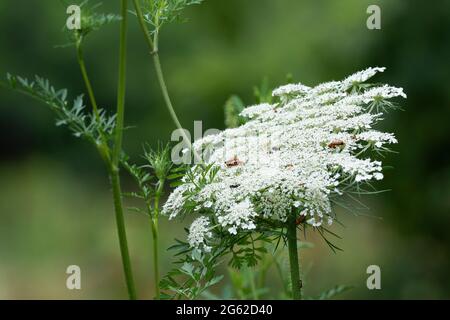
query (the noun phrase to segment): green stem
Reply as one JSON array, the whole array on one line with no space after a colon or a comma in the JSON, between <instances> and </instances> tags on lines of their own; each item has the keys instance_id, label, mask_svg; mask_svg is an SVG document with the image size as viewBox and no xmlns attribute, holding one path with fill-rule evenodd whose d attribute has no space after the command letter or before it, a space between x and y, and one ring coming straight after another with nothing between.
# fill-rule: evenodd
<instances>
[{"instance_id":1,"label":"green stem","mask_svg":"<svg viewBox=\"0 0 450 320\"><path fill-rule=\"evenodd\" d=\"M155 48L149 31L146 25L146 24L142 11L141 7L139 4L139 0L133 0L134 5L138 19L139 24L141 29L143 32L145 37L146 43L148 46L151 53L153 54Z\"/></svg>"},{"instance_id":2,"label":"green stem","mask_svg":"<svg viewBox=\"0 0 450 320\"><path fill-rule=\"evenodd\" d=\"M302 300L302 285L300 277L299 259L298 255L297 240L297 226L295 220L295 215L291 214L291 216L288 220L287 225L287 236L289 257L292 288L292 296L294 300Z\"/></svg>"},{"instance_id":3,"label":"green stem","mask_svg":"<svg viewBox=\"0 0 450 320\"><path fill-rule=\"evenodd\" d=\"M122 149L123 132L124 122L125 99L126 85L126 56L127 34L127 0L121 0L121 14L122 18L121 20L120 37L119 60L118 85L117 98L117 115L115 133L115 141L112 161L113 167L119 167L120 157Z\"/></svg>"},{"instance_id":4,"label":"green stem","mask_svg":"<svg viewBox=\"0 0 450 320\"><path fill-rule=\"evenodd\" d=\"M100 122L100 116L98 107L92 86L90 80L88 76L83 54L82 47L82 43L81 38L77 43L76 47L77 51L77 58L82 75L88 94L92 107L94 115L97 121ZM101 139L100 143L94 142L102 158L106 163L110 164L110 151L107 140L103 131L102 133L100 129L99 132Z\"/></svg>"},{"instance_id":5,"label":"green stem","mask_svg":"<svg viewBox=\"0 0 450 320\"><path fill-rule=\"evenodd\" d=\"M112 183L115 210L115 214L121 254L124 272L129 296L131 300L136 300L136 293L131 265L126 233L122 200L122 194L120 185L119 166L120 157L122 149L122 144L124 119L126 80L126 54L127 32L127 0L121 0L121 14L122 18L121 22L120 33L119 66L117 102L117 115L115 131L115 140L112 160L110 169L111 185Z\"/></svg>"},{"instance_id":6,"label":"green stem","mask_svg":"<svg viewBox=\"0 0 450 320\"><path fill-rule=\"evenodd\" d=\"M153 246L153 254L154 276L154 281L155 299L158 300L160 299L160 293L159 284L160 280L159 267L159 235L158 218L155 218L151 219L152 234Z\"/></svg>"},{"instance_id":7,"label":"green stem","mask_svg":"<svg viewBox=\"0 0 450 320\"><path fill-rule=\"evenodd\" d=\"M162 92L165 103L168 109L172 119L178 129L182 129L181 123L180 123L172 104L165 81L160 61L158 53L153 54L153 59L159 84Z\"/></svg>"},{"instance_id":8,"label":"green stem","mask_svg":"<svg viewBox=\"0 0 450 320\"><path fill-rule=\"evenodd\" d=\"M162 69L160 60L158 52L158 32L155 32L154 38L152 41L151 35L148 29L138 0L133 0L134 5L139 24L141 29L144 34L145 40L153 57L153 60L157 76L158 81L162 92L165 104L173 121L176 126L181 132L184 141L188 142L188 147L193 153L196 163L202 163L201 157L199 155L193 148L190 138L187 137L175 111L169 94Z\"/></svg>"},{"instance_id":9,"label":"green stem","mask_svg":"<svg viewBox=\"0 0 450 320\"><path fill-rule=\"evenodd\" d=\"M89 99L90 99L94 114L98 121L99 117L99 114L98 107L92 87L91 83L88 76L85 64L82 48L81 41L76 45L77 51L77 58L80 68L85 85L88 92Z\"/></svg>"},{"instance_id":10,"label":"green stem","mask_svg":"<svg viewBox=\"0 0 450 320\"><path fill-rule=\"evenodd\" d=\"M165 81L158 53L156 50L153 55L153 59L156 71L157 76L166 106L170 114L172 119L176 126L179 130L185 142L187 142L189 149L193 152L195 163L199 164L203 162L202 161L200 156L193 147L190 138L188 138L183 129L174 109L173 105L171 101Z\"/></svg>"},{"instance_id":11,"label":"green stem","mask_svg":"<svg viewBox=\"0 0 450 320\"><path fill-rule=\"evenodd\" d=\"M131 300L137 300L136 292L131 265L130 257L128 247L125 225L123 210L122 198L122 194L120 186L120 182L119 171L116 169L112 169L110 172L111 182L113 190L113 194L115 211L116 222L122 260L123 267L129 298Z\"/></svg>"},{"instance_id":12,"label":"green stem","mask_svg":"<svg viewBox=\"0 0 450 320\"><path fill-rule=\"evenodd\" d=\"M155 293L155 297L158 301L160 298L160 293L159 284L160 280L159 267L159 228L158 224L159 210L159 203L161 195L163 190L164 184L164 180L160 180L158 183L158 187L155 195L154 202L153 214L151 218L151 223L153 243L153 253L154 275Z\"/></svg>"}]
</instances>

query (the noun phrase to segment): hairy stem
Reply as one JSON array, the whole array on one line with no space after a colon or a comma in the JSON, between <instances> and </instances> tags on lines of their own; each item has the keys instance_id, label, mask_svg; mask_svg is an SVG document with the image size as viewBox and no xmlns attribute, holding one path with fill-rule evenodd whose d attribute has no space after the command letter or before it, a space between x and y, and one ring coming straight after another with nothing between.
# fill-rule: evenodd
<instances>
[{"instance_id":1,"label":"hairy stem","mask_svg":"<svg viewBox=\"0 0 450 320\"><path fill-rule=\"evenodd\" d=\"M122 200L122 194L120 185L119 164L122 147L124 119L126 80L126 54L127 32L127 0L121 0L121 14L122 18L121 22L120 33L119 66L117 101L117 114L113 155L111 162L110 174L113 191L116 221L120 247L123 266L128 292L130 299L134 300L137 298L136 293L131 265L126 233Z\"/></svg>"},{"instance_id":2,"label":"hairy stem","mask_svg":"<svg viewBox=\"0 0 450 320\"><path fill-rule=\"evenodd\" d=\"M289 255L290 269L292 288L292 296L294 300L302 300L302 285L300 277L300 271L298 251L297 244L297 226L295 220L295 215L291 214L291 216L288 220L287 225L287 231L288 251Z\"/></svg>"}]
</instances>

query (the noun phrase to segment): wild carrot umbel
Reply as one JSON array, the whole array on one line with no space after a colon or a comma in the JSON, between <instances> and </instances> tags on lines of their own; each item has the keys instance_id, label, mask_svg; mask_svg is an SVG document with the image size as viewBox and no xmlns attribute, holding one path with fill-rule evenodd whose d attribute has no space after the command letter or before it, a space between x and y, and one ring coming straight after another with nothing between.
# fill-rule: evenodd
<instances>
[{"instance_id":1,"label":"wild carrot umbel","mask_svg":"<svg viewBox=\"0 0 450 320\"><path fill-rule=\"evenodd\" d=\"M300 84L289 84L272 91L274 101L261 103L244 108L240 113L244 123L214 135L209 135L195 141L193 147L199 154L207 150L210 155L203 166L193 165L165 203L163 213L172 218L194 214L200 215L191 225L186 243L181 243L178 247L181 252L188 252L184 261L192 278L196 279L202 274L209 274L200 267L208 264L210 270L214 269L216 259L226 253L231 254L231 264L237 268L247 265L253 267L266 251L264 243L280 243L280 238L287 245L291 276L292 298L302 299L302 287L300 275L297 242L297 229L311 229L319 233L332 250L339 250L327 237L334 234L329 228L338 218L332 208L342 195L349 193L361 193L366 188L373 188L370 182L383 179L382 164L375 156L389 150L389 145L397 143L395 135L376 130L372 127L383 119L382 115L388 109L397 107L391 99L397 97L406 97L402 89L386 85L371 84L366 81L386 69L377 67L358 72L340 81L333 81L310 87ZM174 288L178 283L168 280L166 288ZM185 292L186 287L182 285L175 290L176 294Z\"/></svg>"},{"instance_id":2,"label":"wild carrot umbel","mask_svg":"<svg viewBox=\"0 0 450 320\"><path fill-rule=\"evenodd\" d=\"M398 108L391 98L406 97L402 89L386 85L367 83L370 78L386 69L378 67L369 68L338 81L323 83L314 87L291 83L272 90L266 81L254 91L258 104L246 106L238 96L232 96L225 104L225 121L227 129L206 135L192 143L179 121L166 82L161 64L159 44L162 26L178 19L183 9L203 0L133 0L135 12L129 12L128 0L120 0L120 15L100 15L91 12L82 1L81 29L69 30L70 45L74 46L88 101L92 108L87 110L82 94L70 104L65 89L57 90L45 79L37 76L32 81L8 74L6 83L0 84L30 96L46 104L56 113L58 126L67 126L75 136L84 138L94 146L104 162L112 191L116 227L126 288L130 299L137 299L125 223L125 209L130 209L145 214L152 241L149 251L152 255L154 295L156 299L214 297L208 289L223 279L223 275L216 275L216 268L225 258L229 258L229 273L233 289L227 291L241 298L265 298L269 289L263 284L271 264L275 265L282 281L283 291L278 298L304 299L300 249L306 247L299 237L310 231L317 232L333 252L340 249L327 237L336 235L331 229L340 218L333 207L341 203L342 196L371 191L373 182L383 179L383 166L377 155L390 151L389 146L398 142L393 134L374 129L388 109ZM176 167L172 161L170 147L161 145L155 152L144 146L143 164L133 163L122 148L125 128L127 36L129 13L135 14L153 62L165 106L172 120L194 157L194 164ZM89 33L107 23L120 19L116 112L111 116L101 107L94 92L95 78L90 78L84 54L84 40ZM160 219L192 218L185 241L179 240L170 249L176 251L176 267L161 278ZM122 192L121 178L124 169L137 184L133 193ZM125 208L124 196L129 196L141 201L141 207ZM163 204L165 188L170 181L174 190ZM285 260L281 267L278 258ZM342 286L333 292L343 291Z\"/></svg>"}]
</instances>

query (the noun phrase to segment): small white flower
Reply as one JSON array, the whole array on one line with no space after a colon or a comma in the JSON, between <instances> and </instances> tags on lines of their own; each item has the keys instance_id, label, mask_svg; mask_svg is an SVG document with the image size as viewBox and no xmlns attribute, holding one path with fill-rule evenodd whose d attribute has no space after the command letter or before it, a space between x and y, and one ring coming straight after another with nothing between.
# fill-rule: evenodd
<instances>
[{"instance_id":1,"label":"small white flower","mask_svg":"<svg viewBox=\"0 0 450 320\"><path fill-rule=\"evenodd\" d=\"M207 208L211 208L213 204L211 201L207 201L204 203L204 207Z\"/></svg>"},{"instance_id":2,"label":"small white flower","mask_svg":"<svg viewBox=\"0 0 450 320\"><path fill-rule=\"evenodd\" d=\"M212 249L208 246L206 244L207 239L211 237L212 235L209 219L205 217L199 217L192 223L189 229L188 240L189 245L194 248L198 249L202 248L207 252Z\"/></svg>"},{"instance_id":3,"label":"small white flower","mask_svg":"<svg viewBox=\"0 0 450 320\"><path fill-rule=\"evenodd\" d=\"M378 172L374 173L374 178L377 180L382 180L384 176L383 175L381 172Z\"/></svg>"},{"instance_id":4,"label":"small white flower","mask_svg":"<svg viewBox=\"0 0 450 320\"><path fill-rule=\"evenodd\" d=\"M298 84L291 84L285 85L273 91L272 95L275 97L279 97L287 95L304 94L308 92L311 88L300 83Z\"/></svg>"},{"instance_id":5,"label":"small white flower","mask_svg":"<svg viewBox=\"0 0 450 320\"><path fill-rule=\"evenodd\" d=\"M321 220L317 221L316 218L312 217L314 218L309 218L311 219L307 220L307 223L313 226L314 227L318 227L322 225L322 221Z\"/></svg>"},{"instance_id":6,"label":"small white flower","mask_svg":"<svg viewBox=\"0 0 450 320\"><path fill-rule=\"evenodd\" d=\"M328 217L327 222L328 226L331 226L333 222L333 219L330 217Z\"/></svg>"}]
</instances>

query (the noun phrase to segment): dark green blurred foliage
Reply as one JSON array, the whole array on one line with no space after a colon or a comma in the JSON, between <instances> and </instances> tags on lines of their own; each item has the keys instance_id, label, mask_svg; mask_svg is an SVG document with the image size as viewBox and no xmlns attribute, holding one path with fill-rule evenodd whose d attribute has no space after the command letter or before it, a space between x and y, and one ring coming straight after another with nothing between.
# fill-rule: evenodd
<instances>
[{"instance_id":1,"label":"dark green blurred foliage","mask_svg":"<svg viewBox=\"0 0 450 320\"><path fill-rule=\"evenodd\" d=\"M168 25L162 35L160 49L169 88L182 123L187 129L192 130L194 120L203 120L203 128L224 128L224 103L234 93L247 104L255 103L254 85L261 89L261 81L267 76L270 87L286 83L286 74L292 73L293 80L310 85L342 77L369 66L387 66L386 72L376 78L383 82L403 87L408 96L401 112L390 112L384 129L397 133L400 143L394 148L400 153L387 156L384 163L394 166L377 187L391 192L361 198L372 210L361 210L359 218L339 211L346 228L335 226L333 230L344 238L338 244L345 252L334 254L314 235L308 235L308 241L316 243L315 247L304 251L302 255L307 296L315 296L336 285L351 285L355 288L342 294L343 298L450 298L450 157L449 121L450 117L450 2L445 0L432 1L304 0L207 0L203 5L190 7L186 13L187 23ZM104 179L105 171L94 150L65 130L55 127L52 113L31 99L0 90L0 298L119 298L123 296L122 277L109 191ZM66 87L75 93L85 92L72 48L53 48L67 41L62 31L66 17L64 6L57 0L5 0L0 2L0 74L12 73L30 77L37 74L50 79L56 87ZM133 159L138 159L144 141L156 146L158 140L168 141L174 127L164 107L149 54L136 21L132 16L130 27L126 124L130 126L125 134L124 147ZM110 24L86 40L85 56L100 107L113 111L115 102L118 24ZM137 285L143 297L151 298L150 237L145 218L130 212L127 218L132 256L136 266ZM65 267L76 263L82 267L82 290L76 292L65 289ZM365 286L367 265L378 264L382 271L382 291L369 291ZM367 6L378 2L382 10L382 30L366 29ZM169 248L174 236L183 237L183 222L164 222L160 228L170 228L171 232L162 232L162 245ZM100 11L118 13L118 1L105 1ZM274 275L269 287L278 292L282 287ZM171 259L165 255L162 272L169 270ZM133 183L124 174L125 188Z\"/></svg>"}]
</instances>

